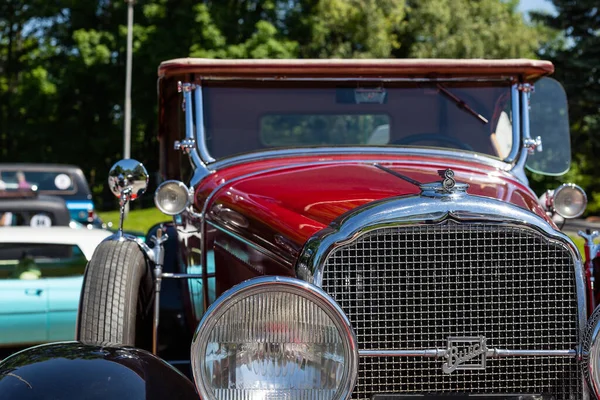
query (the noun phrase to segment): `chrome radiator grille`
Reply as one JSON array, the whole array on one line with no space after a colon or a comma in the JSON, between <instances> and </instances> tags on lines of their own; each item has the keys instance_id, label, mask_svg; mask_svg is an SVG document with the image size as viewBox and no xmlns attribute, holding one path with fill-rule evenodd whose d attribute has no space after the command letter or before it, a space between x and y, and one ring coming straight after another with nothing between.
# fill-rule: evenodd
<instances>
[{"instance_id":1,"label":"chrome radiator grille","mask_svg":"<svg viewBox=\"0 0 600 400\"><path fill-rule=\"evenodd\" d=\"M449 337L485 336L488 347L516 350L573 350L578 344L578 309L573 260L567 248L527 228L488 224L462 224L448 222L444 224L383 228L370 232L330 252L324 266L322 287L339 303L353 325L361 350L406 350L446 348ZM390 357L360 358L359 377L352 398L367 399L378 393L424 393L447 392L472 393L526 393L551 394L558 398L579 398L582 394L582 381L575 358L532 357L488 358L486 370L460 370L447 374L441 371L444 359L416 357Z\"/></svg>"}]
</instances>

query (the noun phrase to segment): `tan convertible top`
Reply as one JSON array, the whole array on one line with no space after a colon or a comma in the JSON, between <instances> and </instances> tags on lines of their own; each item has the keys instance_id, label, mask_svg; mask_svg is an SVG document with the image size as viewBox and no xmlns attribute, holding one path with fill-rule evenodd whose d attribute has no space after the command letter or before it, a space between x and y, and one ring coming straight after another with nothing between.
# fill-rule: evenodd
<instances>
[{"instance_id":1,"label":"tan convertible top","mask_svg":"<svg viewBox=\"0 0 600 400\"><path fill-rule=\"evenodd\" d=\"M479 76L489 77L518 75L527 80L533 80L552 73L555 69L550 61L523 59L506 59L500 60L478 59L238 59L234 60L187 58L182 58L161 62L158 71L159 77L166 77L179 74L194 73L206 78L213 77L234 77L253 78L276 77L358 77L456 77Z\"/></svg>"}]
</instances>

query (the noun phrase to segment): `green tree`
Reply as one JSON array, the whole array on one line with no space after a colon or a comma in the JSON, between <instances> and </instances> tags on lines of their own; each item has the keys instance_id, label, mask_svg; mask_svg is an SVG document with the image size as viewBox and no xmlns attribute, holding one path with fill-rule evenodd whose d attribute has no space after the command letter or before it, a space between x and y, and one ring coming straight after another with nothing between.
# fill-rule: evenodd
<instances>
[{"instance_id":1,"label":"green tree","mask_svg":"<svg viewBox=\"0 0 600 400\"><path fill-rule=\"evenodd\" d=\"M600 9L596 0L553 0L557 13L553 15L536 13L531 17L552 29L560 32L561 36L542 45L543 56L551 59L556 67L555 77L564 85L569 101L569 113L572 137L572 150L574 165L566 178L583 186L587 192L592 194L590 199L589 212L596 213L600 211L600 181L597 177L598 173L597 155L600 151L600 67ZM555 181L543 180L542 185L556 185Z\"/></svg>"},{"instance_id":2,"label":"green tree","mask_svg":"<svg viewBox=\"0 0 600 400\"><path fill-rule=\"evenodd\" d=\"M157 129L156 68L162 60L190 56L215 58L402 57L528 57L536 49L540 38L538 28L526 25L515 7L516 3L497 0L480 0L476 2L439 0L139 0L135 4L132 107L132 157L142 160L151 172L158 169ZM88 175L97 196L103 192L113 205L112 197L104 187L108 168L122 156L122 145L127 4L123 1L30 0L6 0L0 4L0 155L2 161L63 162L80 165Z\"/></svg>"},{"instance_id":3,"label":"green tree","mask_svg":"<svg viewBox=\"0 0 600 400\"><path fill-rule=\"evenodd\" d=\"M512 0L508 2L493 0L472 1L468 0L448 0L426 1L410 0L407 5L405 29L402 38L403 45L394 55L402 57L471 58L508 58L533 57L543 38L544 31L526 24L521 13L517 11L518 0Z\"/></svg>"}]
</instances>

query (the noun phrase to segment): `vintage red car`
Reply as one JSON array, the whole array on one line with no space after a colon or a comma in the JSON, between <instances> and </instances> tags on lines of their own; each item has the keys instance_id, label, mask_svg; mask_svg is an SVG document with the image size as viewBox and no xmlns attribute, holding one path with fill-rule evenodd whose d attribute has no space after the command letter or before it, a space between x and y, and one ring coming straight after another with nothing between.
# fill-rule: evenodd
<instances>
[{"instance_id":1,"label":"vintage red car","mask_svg":"<svg viewBox=\"0 0 600 400\"><path fill-rule=\"evenodd\" d=\"M346 398L384 400L466 398L470 396L523 399L580 399L598 396L600 384L598 330L592 280L573 241L559 230L551 216L577 217L585 210L586 196L578 186L567 184L539 197L529 187L525 168L541 174L562 175L570 166L569 120L565 94L559 83L547 77L554 71L551 62L530 60L226 60L180 59L161 63L158 82L161 183L155 194L155 204L174 221L152 229L146 244L120 232L101 244L87 268L79 313L78 342L41 346L15 355L0 364L0 395L68 398L69 393L137 398L338 400ZM144 193L149 175L137 160L122 160L111 169L109 183L123 205ZM175 371L189 369L196 383Z\"/></svg>"}]
</instances>

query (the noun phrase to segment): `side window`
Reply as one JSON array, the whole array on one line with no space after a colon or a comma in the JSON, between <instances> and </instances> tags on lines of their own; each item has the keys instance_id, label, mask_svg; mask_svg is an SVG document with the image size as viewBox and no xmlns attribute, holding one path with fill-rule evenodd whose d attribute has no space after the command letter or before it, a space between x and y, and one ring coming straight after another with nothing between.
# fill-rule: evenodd
<instances>
[{"instance_id":1,"label":"side window","mask_svg":"<svg viewBox=\"0 0 600 400\"><path fill-rule=\"evenodd\" d=\"M82 275L85 269L87 260L78 246L74 245L46 244L24 243L0 243L0 279L28 279L55 278Z\"/></svg>"}]
</instances>

